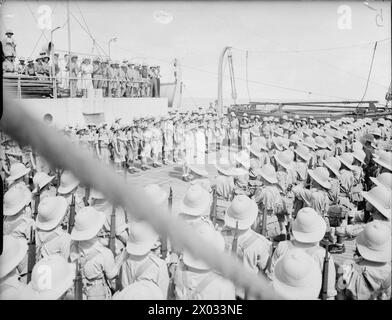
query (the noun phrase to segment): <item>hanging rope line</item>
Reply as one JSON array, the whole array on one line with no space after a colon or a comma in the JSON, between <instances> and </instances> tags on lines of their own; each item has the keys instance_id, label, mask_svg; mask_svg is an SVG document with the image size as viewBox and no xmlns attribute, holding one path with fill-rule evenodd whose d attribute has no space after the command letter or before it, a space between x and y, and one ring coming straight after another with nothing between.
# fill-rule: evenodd
<instances>
[{"instance_id":1,"label":"hanging rope line","mask_svg":"<svg viewBox=\"0 0 392 320\"><path fill-rule=\"evenodd\" d=\"M374 59L377 47L377 40L374 45L370 66L367 78L365 89L360 103L358 103L357 108L360 104L364 99L367 92L369 82L373 66Z\"/></svg>"},{"instance_id":2,"label":"hanging rope line","mask_svg":"<svg viewBox=\"0 0 392 320\"><path fill-rule=\"evenodd\" d=\"M169 237L170 241L179 247L187 251L193 256L203 261L214 270L218 272L225 278L229 279L237 286L246 290L251 297L263 299L276 299L277 297L269 281L264 276L253 273L235 258L227 253L222 253L211 247L209 243L194 231L192 227L177 217L169 214L168 209L159 207L149 201L143 188L132 183L128 183L123 176L115 173L114 169L105 165L97 159L93 158L89 152L74 144L54 129L44 124L28 112L28 103L16 100L12 100L6 96L4 100L4 110L3 117L0 122L0 129L10 136L22 145L29 145L46 159L51 165L71 171L82 184L90 186L105 195L106 199L115 205L123 207L132 219L143 220L150 224L160 235Z\"/></svg>"}]
</instances>

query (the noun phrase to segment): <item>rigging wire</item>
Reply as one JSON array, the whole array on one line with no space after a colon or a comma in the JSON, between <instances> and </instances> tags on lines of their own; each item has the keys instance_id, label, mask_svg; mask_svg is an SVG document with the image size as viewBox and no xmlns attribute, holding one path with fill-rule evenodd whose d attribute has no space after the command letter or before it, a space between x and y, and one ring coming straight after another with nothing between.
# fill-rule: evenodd
<instances>
[{"instance_id":1,"label":"rigging wire","mask_svg":"<svg viewBox=\"0 0 392 320\"><path fill-rule=\"evenodd\" d=\"M248 101L251 101L249 87L248 71L248 49L246 52L246 84L248 97Z\"/></svg>"},{"instance_id":2,"label":"rigging wire","mask_svg":"<svg viewBox=\"0 0 392 320\"><path fill-rule=\"evenodd\" d=\"M362 80L366 82L367 78L357 74L350 71L348 71L337 66L329 63L327 62L314 57L308 57L308 58L317 62L321 64L323 64L333 69L337 70L341 72ZM373 81L370 82L374 84L384 88L388 87L384 84L383 84ZM285 52L300 53L304 53L303 51L295 50L289 50ZM234 49L247 52L245 51L248 51L243 49L238 48L234 48ZM257 52L262 53L262 51L258 51L248 50L251 52ZM261 70L260 68L256 67L254 67L254 69ZM391 39L386 39L389 40ZM274 51L277 52L279 51Z\"/></svg>"},{"instance_id":3,"label":"rigging wire","mask_svg":"<svg viewBox=\"0 0 392 320\"><path fill-rule=\"evenodd\" d=\"M361 104L364 99L367 92L369 82L373 66L374 59L377 47L377 42L378 44L377 40L374 45L371 61L371 62L367 78L367 80L364 92L360 103L358 103L357 108Z\"/></svg>"},{"instance_id":4,"label":"rigging wire","mask_svg":"<svg viewBox=\"0 0 392 320\"><path fill-rule=\"evenodd\" d=\"M34 47L29 56L28 59L30 59L35 51L41 39L42 39L43 34L42 31L39 37L34 46Z\"/></svg>"},{"instance_id":5,"label":"rigging wire","mask_svg":"<svg viewBox=\"0 0 392 320\"><path fill-rule=\"evenodd\" d=\"M311 93L309 94L331 98L335 98L342 99L347 101L351 100L353 100L346 97L337 96L324 94L324 93L317 92L306 90L297 89L268 83L263 82L249 79L249 83L252 83L269 87L296 92L304 93L307 94ZM218 77L218 73L197 68L197 67L182 64L182 67L189 69L190 69L203 73L212 75L216 77ZM164 62L169 64L168 60L151 56L145 56L145 58L148 58ZM123 48L116 45L116 47L125 51L131 52L135 53L135 51ZM236 77L237 79L242 81L246 81L246 79L240 77ZM227 78L227 76L223 74L223 78Z\"/></svg>"},{"instance_id":6,"label":"rigging wire","mask_svg":"<svg viewBox=\"0 0 392 320\"><path fill-rule=\"evenodd\" d=\"M79 12L85 25L87 29L87 31L93 39L93 43L92 54L94 50L94 46L96 47L97 51L98 52L99 52L98 47L101 49L105 56L106 56L106 53L98 42L97 40L92 34L85 18L77 2L75 2Z\"/></svg>"}]
</instances>

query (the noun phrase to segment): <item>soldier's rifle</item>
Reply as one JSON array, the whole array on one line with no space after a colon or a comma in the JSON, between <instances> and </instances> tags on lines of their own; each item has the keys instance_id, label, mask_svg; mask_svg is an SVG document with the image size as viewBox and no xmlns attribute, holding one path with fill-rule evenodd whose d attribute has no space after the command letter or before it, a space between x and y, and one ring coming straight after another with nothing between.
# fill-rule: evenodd
<instances>
[{"instance_id":1,"label":"soldier's rifle","mask_svg":"<svg viewBox=\"0 0 392 320\"><path fill-rule=\"evenodd\" d=\"M166 259L168 251L168 245L167 236L161 236L161 253L162 259ZM168 210L171 215L172 212L172 206L173 194L171 186L170 188L168 200Z\"/></svg>"},{"instance_id":2,"label":"soldier's rifle","mask_svg":"<svg viewBox=\"0 0 392 320\"><path fill-rule=\"evenodd\" d=\"M56 176L57 174L57 180L56 191L56 195L57 197L59 193L58 192L59 187L61 182L61 176L62 172L61 172L62 170L61 169L57 169Z\"/></svg>"},{"instance_id":3,"label":"soldier's rifle","mask_svg":"<svg viewBox=\"0 0 392 320\"><path fill-rule=\"evenodd\" d=\"M28 252L27 271L27 282L28 284L31 280L32 272L34 266L36 262L36 245L35 232L33 226L31 226L30 229L30 237L28 245Z\"/></svg>"},{"instance_id":4,"label":"soldier's rifle","mask_svg":"<svg viewBox=\"0 0 392 320\"><path fill-rule=\"evenodd\" d=\"M267 237L267 209L264 209L263 213L262 222L261 234L265 237Z\"/></svg>"},{"instance_id":5,"label":"soldier's rifle","mask_svg":"<svg viewBox=\"0 0 392 320\"><path fill-rule=\"evenodd\" d=\"M34 195L34 207L33 216L33 220L35 220L38 214L38 208L40 201L40 193L41 193L39 184L37 184L35 190L36 188L36 191Z\"/></svg>"},{"instance_id":6,"label":"soldier's rifle","mask_svg":"<svg viewBox=\"0 0 392 320\"><path fill-rule=\"evenodd\" d=\"M327 296L328 290L328 283L329 263L329 258L330 260L329 253L329 240L327 239L325 250L326 250L323 263L322 285L321 294L321 299L323 300L327 300L328 294Z\"/></svg>"},{"instance_id":7,"label":"soldier's rifle","mask_svg":"<svg viewBox=\"0 0 392 320\"><path fill-rule=\"evenodd\" d=\"M231 250L234 255L238 254L237 253L238 243L238 221L236 221L236 227L234 233L233 241L232 242L232 246Z\"/></svg>"},{"instance_id":8,"label":"soldier's rifle","mask_svg":"<svg viewBox=\"0 0 392 320\"><path fill-rule=\"evenodd\" d=\"M115 257L116 255L116 246L115 242L116 238L116 206L114 205L113 204L112 208L110 228L109 244L109 248L112 252Z\"/></svg>"},{"instance_id":9,"label":"soldier's rifle","mask_svg":"<svg viewBox=\"0 0 392 320\"><path fill-rule=\"evenodd\" d=\"M70 212L68 224L68 232L70 235L74 226L75 220L75 195L73 192L71 196Z\"/></svg>"},{"instance_id":10,"label":"soldier's rifle","mask_svg":"<svg viewBox=\"0 0 392 320\"><path fill-rule=\"evenodd\" d=\"M82 300L83 298L83 284L81 271L80 262L78 258L76 261L76 273L74 289L75 290L74 294L75 300Z\"/></svg>"},{"instance_id":11,"label":"soldier's rifle","mask_svg":"<svg viewBox=\"0 0 392 320\"><path fill-rule=\"evenodd\" d=\"M210 218L214 226L215 226L216 222L217 210L217 194L216 187L215 185L212 189L212 205L210 209Z\"/></svg>"},{"instance_id":12,"label":"soldier's rifle","mask_svg":"<svg viewBox=\"0 0 392 320\"><path fill-rule=\"evenodd\" d=\"M89 206L90 191L91 191L90 187L88 186L86 186L85 189L85 194L83 198L83 201L85 206Z\"/></svg>"}]
</instances>

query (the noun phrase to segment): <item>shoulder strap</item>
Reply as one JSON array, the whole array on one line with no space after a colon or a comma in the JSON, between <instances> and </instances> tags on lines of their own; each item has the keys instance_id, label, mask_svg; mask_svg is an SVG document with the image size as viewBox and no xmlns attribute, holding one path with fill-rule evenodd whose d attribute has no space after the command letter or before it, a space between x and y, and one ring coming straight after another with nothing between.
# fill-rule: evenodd
<instances>
[{"instance_id":1,"label":"shoulder strap","mask_svg":"<svg viewBox=\"0 0 392 320\"><path fill-rule=\"evenodd\" d=\"M15 222L13 223L9 223L8 225L9 227L7 228L9 232L9 234L11 233L19 226L25 221L23 220L25 219L21 218L19 219Z\"/></svg>"},{"instance_id":2,"label":"shoulder strap","mask_svg":"<svg viewBox=\"0 0 392 320\"><path fill-rule=\"evenodd\" d=\"M242 249L244 251L259 238L258 234L253 232L252 232L251 236L246 240L240 244L239 245Z\"/></svg>"},{"instance_id":3,"label":"shoulder strap","mask_svg":"<svg viewBox=\"0 0 392 320\"><path fill-rule=\"evenodd\" d=\"M149 255L148 257L144 263L138 267L135 273L135 278L137 279L147 270L155 263Z\"/></svg>"},{"instance_id":4,"label":"shoulder strap","mask_svg":"<svg viewBox=\"0 0 392 320\"><path fill-rule=\"evenodd\" d=\"M194 291L194 294L202 293L211 283L215 275L213 272L211 272L201 280L197 286Z\"/></svg>"}]
</instances>

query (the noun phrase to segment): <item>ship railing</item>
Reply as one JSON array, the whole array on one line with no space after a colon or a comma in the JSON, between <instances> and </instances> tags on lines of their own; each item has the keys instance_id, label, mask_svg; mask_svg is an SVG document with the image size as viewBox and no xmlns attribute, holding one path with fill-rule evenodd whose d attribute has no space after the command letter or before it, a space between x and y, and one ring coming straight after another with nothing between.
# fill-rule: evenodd
<instances>
[{"instance_id":1,"label":"ship railing","mask_svg":"<svg viewBox=\"0 0 392 320\"><path fill-rule=\"evenodd\" d=\"M145 92L141 92L143 97L149 96L152 97L152 91L153 81L150 79L143 78L139 80L118 78L86 78L82 76L74 77L65 76L65 77L58 76L54 77L42 74L38 74L33 76L15 73L3 73L3 80L4 90L20 99L25 96L44 96L56 98L59 97L70 97L70 85L76 82L76 92L75 97L80 97L84 95L80 94L84 83L90 80L93 85L95 81L99 83L98 87L102 88L102 84L116 87L119 85L124 85L135 88L146 88L150 87L149 91L150 95Z\"/></svg>"}]
</instances>

